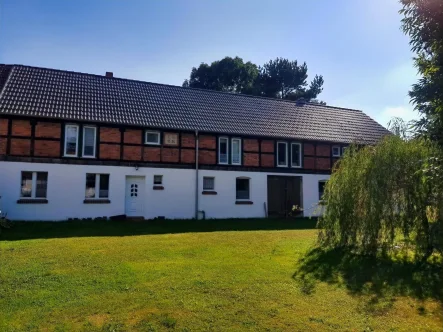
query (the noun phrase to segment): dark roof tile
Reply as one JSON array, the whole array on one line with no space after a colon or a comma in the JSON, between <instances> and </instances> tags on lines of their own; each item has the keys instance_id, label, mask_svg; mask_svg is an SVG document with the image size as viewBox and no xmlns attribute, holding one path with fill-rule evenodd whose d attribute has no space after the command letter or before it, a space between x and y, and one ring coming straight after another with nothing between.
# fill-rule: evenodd
<instances>
[{"instance_id":1,"label":"dark roof tile","mask_svg":"<svg viewBox=\"0 0 443 332\"><path fill-rule=\"evenodd\" d=\"M355 141L363 143L374 143L389 132L361 111L352 110L309 103L302 105L289 101L173 86L73 72L16 65L0 65L0 113L26 116L55 118L68 120L112 123L147 127L205 131L230 134L262 136L297 139L308 139L348 143Z\"/></svg>"}]
</instances>

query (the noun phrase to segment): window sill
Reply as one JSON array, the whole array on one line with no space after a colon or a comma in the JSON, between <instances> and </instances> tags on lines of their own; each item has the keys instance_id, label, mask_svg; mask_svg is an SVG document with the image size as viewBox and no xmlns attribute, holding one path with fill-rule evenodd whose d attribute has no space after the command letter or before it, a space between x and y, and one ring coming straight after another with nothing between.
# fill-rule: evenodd
<instances>
[{"instance_id":1,"label":"window sill","mask_svg":"<svg viewBox=\"0 0 443 332\"><path fill-rule=\"evenodd\" d=\"M29 199L24 198L22 199L17 200L17 204L48 204L48 200L46 199L37 199L27 198Z\"/></svg>"},{"instance_id":2,"label":"window sill","mask_svg":"<svg viewBox=\"0 0 443 332\"><path fill-rule=\"evenodd\" d=\"M217 192L216 191L204 190L203 192L202 190L202 195L217 195Z\"/></svg>"},{"instance_id":3,"label":"window sill","mask_svg":"<svg viewBox=\"0 0 443 332\"><path fill-rule=\"evenodd\" d=\"M251 205L254 203L251 201L236 201L235 204L238 205Z\"/></svg>"},{"instance_id":4,"label":"window sill","mask_svg":"<svg viewBox=\"0 0 443 332\"><path fill-rule=\"evenodd\" d=\"M108 199L86 199L82 202L85 204L109 204L112 202Z\"/></svg>"},{"instance_id":5,"label":"window sill","mask_svg":"<svg viewBox=\"0 0 443 332\"><path fill-rule=\"evenodd\" d=\"M159 143L151 143L146 142L143 144L147 145L158 146L162 145Z\"/></svg>"},{"instance_id":6,"label":"window sill","mask_svg":"<svg viewBox=\"0 0 443 332\"><path fill-rule=\"evenodd\" d=\"M162 186L154 185L153 190L164 190L164 187Z\"/></svg>"}]
</instances>

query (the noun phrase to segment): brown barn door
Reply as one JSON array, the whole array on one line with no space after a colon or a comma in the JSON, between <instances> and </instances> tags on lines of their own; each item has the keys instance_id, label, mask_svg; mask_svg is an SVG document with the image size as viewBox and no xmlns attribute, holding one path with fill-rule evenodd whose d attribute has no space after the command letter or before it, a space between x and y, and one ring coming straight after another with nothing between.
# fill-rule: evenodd
<instances>
[{"instance_id":1,"label":"brown barn door","mask_svg":"<svg viewBox=\"0 0 443 332\"><path fill-rule=\"evenodd\" d=\"M294 205L302 206L301 188L302 178L297 176L292 177L290 176L268 176L268 215L271 217L288 217Z\"/></svg>"}]
</instances>

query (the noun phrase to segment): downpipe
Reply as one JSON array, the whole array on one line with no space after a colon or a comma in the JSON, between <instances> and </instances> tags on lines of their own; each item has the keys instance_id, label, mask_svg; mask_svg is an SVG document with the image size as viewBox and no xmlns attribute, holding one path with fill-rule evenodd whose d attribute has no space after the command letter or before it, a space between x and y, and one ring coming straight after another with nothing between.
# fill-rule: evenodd
<instances>
[{"instance_id":1,"label":"downpipe","mask_svg":"<svg viewBox=\"0 0 443 332\"><path fill-rule=\"evenodd\" d=\"M195 158L195 171L196 175L195 192L195 219L198 220L199 208L199 158L199 134L197 129L195 132L196 150L195 148L196 153Z\"/></svg>"}]
</instances>

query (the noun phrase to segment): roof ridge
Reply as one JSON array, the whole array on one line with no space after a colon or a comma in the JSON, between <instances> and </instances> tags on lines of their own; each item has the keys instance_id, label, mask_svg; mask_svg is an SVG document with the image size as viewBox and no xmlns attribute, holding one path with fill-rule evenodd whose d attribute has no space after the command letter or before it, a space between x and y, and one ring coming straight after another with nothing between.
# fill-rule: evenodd
<instances>
[{"instance_id":1,"label":"roof ridge","mask_svg":"<svg viewBox=\"0 0 443 332\"><path fill-rule=\"evenodd\" d=\"M234 93L223 91L213 90L209 89L197 88L184 87L176 85L161 83L152 82L132 79L128 78L114 77L107 77L103 75L87 73L76 71L50 68L34 66L19 64L11 64L10 67L16 67L31 68L43 70L47 70L66 73L71 73L90 76L101 78L110 79L120 80L132 82L136 82L146 84L162 86L170 87L178 89L188 89L196 91L201 91L207 93L215 93L233 96L258 99L269 100L293 104L298 103L296 101L285 99L251 95L247 94ZM305 102L306 105L310 105L315 106L321 108L327 108L335 110L342 110L355 112L359 112L363 113L362 110L340 107L328 105L324 105L319 103Z\"/></svg>"}]
</instances>

